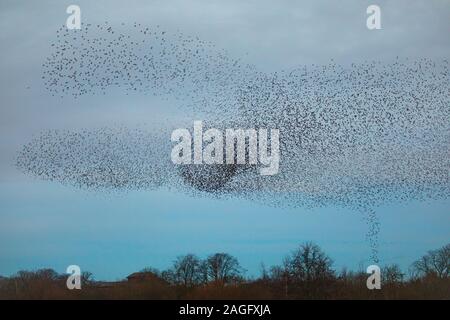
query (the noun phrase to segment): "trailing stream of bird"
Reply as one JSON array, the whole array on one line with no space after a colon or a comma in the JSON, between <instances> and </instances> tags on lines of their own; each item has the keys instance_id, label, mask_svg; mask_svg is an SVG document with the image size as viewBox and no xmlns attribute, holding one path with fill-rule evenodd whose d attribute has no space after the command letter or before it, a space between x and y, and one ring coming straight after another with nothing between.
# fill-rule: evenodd
<instances>
[{"instance_id":1,"label":"trailing stream of bird","mask_svg":"<svg viewBox=\"0 0 450 320\"><path fill-rule=\"evenodd\" d=\"M368 225L367 237L372 251L372 260L378 262L379 223L375 213L377 208L387 202L399 201L446 199L450 194L450 79L448 60L439 60L398 58L388 63L372 61L344 66L333 62L325 65L307 65L272 73L263 72L207 42L180 32L168 32L158 26L148 27L138 24L113 26L106 23L99 25L87 25L77 32L64 27L57 31L51 54L43 64L43 80L48 93L57 96L78 98L83 95L107 94L112 90L130 94L140 93L178 98L180 111L192 116L183 123L166 123L164 130L139 127L114 126L76 131L50 130L43 132L24 146L17 158L17 167L27 173L46 180L103 192L165 188L194 195L225 198L238 197L276 206L312 208L333 205L350 208L363 213ZM191 127L194 119L203 119L205 126L217 128L278 128L280 133L280 161L278 174L270 176L259 175L256 165L174 165L170 160L171 141L169 132L180 127Z\"/></svg>"}]
</instances>

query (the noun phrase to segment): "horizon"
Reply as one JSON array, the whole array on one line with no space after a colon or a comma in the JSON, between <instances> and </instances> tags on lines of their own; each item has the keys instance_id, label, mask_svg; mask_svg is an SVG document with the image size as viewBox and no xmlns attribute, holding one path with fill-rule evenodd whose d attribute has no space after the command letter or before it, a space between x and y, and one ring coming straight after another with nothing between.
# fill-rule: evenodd
<instances>
[{"instance_id":1,"label":"horizon","mask_svg":"<svg viewBox=\"0 0 450 320\"><path fill-rule=\"evenodd\" d=\"M154 177L138 177L130 189L120 190L100 179L107 186L102 190L88 176L85 181L75 175L74 181L68 181L49 170L45 180L38 175L40 159L48 160L42 153L30 154L39 159L28 167L20 166L19 160L26 146L42 137L42 132L82 132L121 125L132 128L143 127L151 133L163 133L166 128L198 118L209 122L219 107L211 107L204 113L188 108L189 100L183 96L190 89L189 85L173 93L172 82L163 83L161 91L170 92L165 96L154 96L149 92L120 88L92 88L92 92L78 96L54 94L42 78L48 71L58 34L68 16L65 10L71 3L7 1L0 3L2 53L0 78L2 102L0 112L0 276L11 276L20 270L52 269L63 274L69 265L79 265L82 271L91 271L96 280L114 281L146 267L166 270L179 255L193 253L203 258L215 252L225 252L235 256L247 271L246 276L258 277L261 263L268 267L281 264L284 257L308 240L318 245L334 260L333 269L363 270L373 263L374 251L381 267L396 262L405 273L412 262L431 250L440 248L449 243L450 227L448 184L448 127L419 127L438 139L434 150L423 134L415 149L433 150L442 165L439 179L424 182L444 186L434 194L425 185L423 195L416 196L404 186L396 191L407 200L389 200L371 207L373 215L362 213L368 206L362 204L359 211L336 201L334 185L327 190L327 180L299 188L289 182L300 176L284 171L285 184L268 185L269 193L262 188L232 189L231 196L190 190L175 183L165 185L156 179L151 187L138 189ZM176 35L180 32L214 45L218 52L225 50L230 61L239 60L246 76L253 67L261 74L282 76L305 67L318 68L335 64L343 66L374 61L391 66L403 59L414 62L424 59L434 62L447 61L450 51L450 7L438 1L377 1L382 9L382 30L367 30L366 25L366 9L370 1L352 2L345 5L323 1L306 1L285 6L268 1L214 1L207 4L194 0L169 4L158 1L144 2L133 0L129 4L77 1L82 10L81 31L87 25L108 24L115 28L123 28L138 40L142 33L132 28L133 24L163 29ZM357 175L353 184L383 185L384 180L372 179L371 165L354 168L368 174L368 182ZM407 172L398 171L398 180L410 178L413 166L403 166L412 157L396 164ZM294 192L306 197L304 206L286 200ZM343 181L340 170L333 167L328 180ZM308 196L314 197L326 193L315 207L308 207ZM239 113L229 105L222 114L226 120ZM237 186L244 188L260 181L250 177ZM395 157L388 153L386 158L366 159L367 163L381 159L384 165ZM414 150L406 137L397 155L404 150ZM367 236L377 222L380 230L371 238ZM123 162L132 166L142 159L126 158ZM440 123L438 111L428 114L436 123ZM134 178L126 177L112 182L125 184ZM316 166L308 166L320 172L324 168L318 160ZM75 160L66 167L90 163ZM154 169L164 177L166 166ZM389 188L381 195L396 196ZM246 81L239 73L229 77ZM261 109L271 116L278 114L272 110ZM330 86L332 92L340 92L336 84ZM148 172L144 164L135 171ZM349 159L360 165L365 159ZM139 146L146 152L150 142ZM170 162L170 151L163 158ZM346 169L351 170L352 162L348 161ZM87 149L86 154L98 149Z\"/></svg>"}]
</instances>

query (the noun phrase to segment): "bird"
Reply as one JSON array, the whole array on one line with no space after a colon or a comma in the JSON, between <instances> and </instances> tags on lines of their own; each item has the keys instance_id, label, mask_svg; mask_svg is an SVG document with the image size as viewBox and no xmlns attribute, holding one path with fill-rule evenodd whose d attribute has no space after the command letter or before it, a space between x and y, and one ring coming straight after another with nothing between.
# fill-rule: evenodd
<instances>
[{"instance_id":1,"label":"bird","mask_svg":"<svg viewBox=\"0 0 450 320\"><path fill-rule=\"evenodd\" d=\"M279 174L270 177L260 176L253 165L224 165L212 167L207 165L177 166L170 162L170 124L163 130L115 126L79 131L49 130L24 145L17 158L17 167L26 173L48 180L104 192L154 189L162 186L197 196L227 198L238 197L281 207L320 207L326 205L348 207L363 213L369 226L367 235L376 261L379 225L374 209L388 202L448 198L450 194L450 125L450 89L448 60L410 59L398 57L388 62L370 61L341 65L332 60L324 65L310 64L270 73L263 71L207 41L178 31L170 32L159 26L142 26L138 23L114 25L106 23L97 25L89 24L75 32L62 26L50 46L51 53L42 64L44 86L51 96L76 98L86 95L104 95L113 90L121 90L126 94L140 94L174 98L181 103L178 109L191 111L203 116L211 128L275 128L280 130L280 146L281 156Z\"/></svg>"}]
</instances>

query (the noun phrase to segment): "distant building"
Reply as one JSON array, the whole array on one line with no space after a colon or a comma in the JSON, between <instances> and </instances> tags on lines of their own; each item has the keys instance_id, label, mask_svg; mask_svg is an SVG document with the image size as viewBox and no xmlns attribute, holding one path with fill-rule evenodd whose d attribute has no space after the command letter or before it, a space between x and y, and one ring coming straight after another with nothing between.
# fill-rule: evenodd
<instances>
[{"instance_id":1,"label":"distant building","mask_svg":"<svg viewBox=\"0 0 450 320\"><path fill-rule=\"evenodd\" d=\"M162 279L159 276L152 272L136 272L134 273L133 273L128 276L127 277L128 282L133 282L133 283L149 281L159 281L159 283Z\"/></svg>"}]
</instances>

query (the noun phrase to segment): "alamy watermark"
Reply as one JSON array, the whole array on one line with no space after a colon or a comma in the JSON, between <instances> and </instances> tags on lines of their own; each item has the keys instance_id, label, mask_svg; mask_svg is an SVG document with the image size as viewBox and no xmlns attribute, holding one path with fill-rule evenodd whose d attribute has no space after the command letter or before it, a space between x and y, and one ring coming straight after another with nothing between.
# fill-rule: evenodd
<instances>
[{"instance_id":1,"label":"alamy watermark","mask_svg":"<svg viewBox=\"0 0 450 320\"><path fill-rule=\"evenodd\" d=\"M220 164L246 164L255 165L260 164L259 173L262 175L274 175L278 173L279 169L280 156L279 145L279 129L270 129L270 149L269 146L269 130L264 128L254 129L225 129L225 132L215 128L210 128L203 133L203 121L194 121L193 133L192 136L188 129L182 128L173 131L171 137L172 142L178 142L173 148L171 154L171 159L174 164L184 165L191 164L205 164L209 165Z\"/></svg>"},{"instance_id":2,"label":"alamy watermark","mask_svg":"<svg viewBox=\"0 0 450 320\"><path fill-rule=\"evenodd\" d=\"M367 278L366 283L366 285L369 290L372 290L377 289L377 290L381 289L381 270L379 266L375 265L370 265L369 267L368 265L366 272L371 275Z\"/></svg>"},{"instance_id":3,"label":"alamy watermark","mask_svg":"<svg viewBox=\"0 0 450 320\"><path fill-rule=\"evenodd\" d=\"M367 7L366 12L369 16L368 16L366 21L366 25L369 30L377 30L381 29L381 10L379 6L377 5L371 5Z\"/></svg>"},{"instance_id":4,"label":"alamy watermark","mask_svg":"<svg viewBox=\"0 0 450 320\"><path fill-rule=\"evenodd\" d=\"M71 5L67 7L66 12L66 13L71 15L66 19L66 27L70 30L72 30L77 29L77 30L81 29L81 10L79 6L77 5Z\"/></svg>"},{"instance_id":5,"label":"alamy watermark","mask_svg":"<svg viewBox=\"0 0 450 320\"><path fill-rule=\"evenodd\" d=\"M71 290L75 289L80 290L81 288L81 268L77 265L71 265L67 267L66 272L69 275L66 281L66 285L69 290Z\"/></svg>"}]
</instances>

